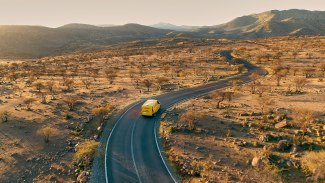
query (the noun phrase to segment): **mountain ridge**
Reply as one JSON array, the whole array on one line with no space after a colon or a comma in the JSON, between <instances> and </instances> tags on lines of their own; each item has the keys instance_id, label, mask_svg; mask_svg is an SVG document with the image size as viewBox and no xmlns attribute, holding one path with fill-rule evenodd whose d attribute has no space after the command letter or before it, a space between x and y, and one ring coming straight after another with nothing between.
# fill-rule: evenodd
<instances>
[{"instance_id":1,"label":"mountain ridge","mask_svg":"<svg viewBox=\"0 0 325 183\"><path fill-rule=\"evenodd\" d=\"M242 39L252 39L276 36L324 35L325 35L325 11L314 11L293 9L291 10L272 10L260 13L242 16L220 25L199 27L195 26L178 26L167 23L156 24L156 27L163 27L163 29L133 23L117 26L99 26L77 23L68 24L55 28L40 26L8 25L0 26L0 58L33 58L51 55L62 54L75 51L86 50L94 50L102 48L108 45L137 40L156 39L171 37L219 38Z\"/></svg>"}]
</instances>

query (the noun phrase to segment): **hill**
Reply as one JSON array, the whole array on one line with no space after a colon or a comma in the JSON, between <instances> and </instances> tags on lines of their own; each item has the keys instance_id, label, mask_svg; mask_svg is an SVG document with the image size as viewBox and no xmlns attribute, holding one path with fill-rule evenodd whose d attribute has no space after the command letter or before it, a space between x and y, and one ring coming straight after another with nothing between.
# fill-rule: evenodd
<instances>
[{"instance_id":1,"label":"hill","mask_svg":"<svg viewBox=\"0 0 325 183\"><path fill-rule=\"evenodd\" d=\"M51 28L39 26L0 26L0 58L32 58L66 53L76 51L89 51L103 48L109 45L136 40L157 39L167 37L211 38L251 39L278 36L322 35L325 35L325 11L316 11L298 10L295 9L282 11L274 10L256 14L249 15L237 18L227 23L219 25L207 27L183 26L178 26L166 23L161 23L150 26L145 26L137 24L128 24L121 26L98 26L83 24L70 24L55 28Z\"/></svg>"},{"instance_id":2,"label":"hill","mask_svg":"<svg viewBox=\"0 0 325 183\"><path fill-rule=\"evenodd\" d=\"M197 31L202 35L215 37L236 38L259 38L277 36L286 36L290 35L294 36L305 35L325 35L325 11L314 11L291 9L293 10L286 10L282 11L274 10L261 13L257 14L254 14L237 18L227 23L220 25L209 27L201 28Z\"/></svg>"},{"instance_id":3,"label":"hill","mask_svg":"<svg viewBox=\"0 0 325 183\"><path fill-rule=\"evenodd\" d=\"M91 50L100 48L104 46L121 42L165 37L169 30L162 30L146 26L135 24L127 24L122 26L106 27L101 27L84 24L70 24L56 28L52 28L37 26L0 26L0 58L33 58L42 56L60 54L80 50Z\"/></svg>"}]
</instances>

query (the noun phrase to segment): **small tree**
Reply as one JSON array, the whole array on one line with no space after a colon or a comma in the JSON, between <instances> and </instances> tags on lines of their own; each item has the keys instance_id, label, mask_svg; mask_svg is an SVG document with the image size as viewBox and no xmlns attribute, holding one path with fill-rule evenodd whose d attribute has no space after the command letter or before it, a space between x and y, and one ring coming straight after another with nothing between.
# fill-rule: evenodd
<instances>
[{"instance_id":1,"label":"small tree","mask_svg":"<svg viewBox=\"0 0 325 183\"><path fill-rule=\"evenodd\" d=\"M258 97L257 100L261 110L262 114L266 114L265 113L267 109L271 108L272 104L273 106L275 102L270 98L266 96L262 96L264 97Z\"/></svg>"},{"instance_id":2,"label":"small tree","mask_svg":"<svg viewBox=\"0 0 325 183\"><path fill-rule=\"evenodd\" d=\"M5 111L0 111L0 117L2 121L3 122L7 122L10 114L8 111L4 110Z\"/></svg>"},{"instance_id":3,"label":"small tree","mask_svg":"<svg viewBox=\"0 0 325 183\"><path fill-rule=\"evenodd\" d=\"M44 87L43 83L39 82L38 82L34 84L35 88L39 91L37 92L41 92L41 91Z\"/></svg>"},{"instance_id":4,"label":"small tree","mask_svg":"<svg viewBox=\"0 0 325 183\"><path fill-rule=\"evenodd\" d=\"M143 82L145 86L146 88L147 86L147 90L149 93L150 89L150 88L152 85L153 84L152 81L151 81L147 79L143 81Z\"/></svg>"},{"instance_id":5,"label":"small tree","mask_svg":"<svg viewBox=\"0 0 325 183\"><path fill-rule=\"evenodd\" d=\"M220 106L220 103L226 99L229 101L227 102L231 102L233 94L235 93L233 92L217 92L213 94L212 93L212 97L216 99L217 101L217 107L219 110Z\"/></svg>"},{"instance_id":6,"label":"small tree","mask_svg":"<svg viewBox=\"0 0 325 183\"><path fill-rule=\"evenodd\" d=\"M262 97L265 92L270 91L270 87L265 85L259 84L261 85L257 85L256 88L255 93L258 94L259 97Z\"/></svg>"},{"instance_id":7,"label":"small tree","mask_svg":"<svg viewBox=\"0 0 325 183\"><path fill-rule=\"evenodd\" d=\"M64 78L63 81L63 86L66 86L68 91L69 89L70 91L73 90L74 85L75 83L73 79L68 78Z\"/></svg>"},{"instance_id":8,"label":"small tree","mask_svg":"<svg viewBox=\"0 0 325 183\"><path fill-rule=\"evenodd\" d=\"M161 85L168 82L170 80L168 78L164 77L158 77L156 81L159 87L159 92L161 89Z\"/></svg>"},{"instance_id":9,"label":"small tree","mask_svg":"<svg viewBox=\"0 0 325 183\"><path fill-rule=\"evenodd\" d=\"M66 105L67 104L68 107L71 112L73 110L75 105L78 101L78 97L76 96L67 96L65 97L64 97L63 101Z\"/></svg>"},{"instance_id":10,"label":"small tree","mask_svg":"<svg viewBox=\"0 0 325 183\"><path fill-rule=\"evenodd\" d=\"M50 137L58 135L58 130L56 128L45 126L47 127L44 127L40 128L37 132L37 134L43 136L44 138L44 142L48 143L50 139Z\"/></svg>"},{"instance_id":11,"label":"small tree","mask_svg":"<svg viewBox=\"0 0 325 183\"><path fill-rule=\"evenodd\" d=\"M293 119L296 126L301 127L299 128L303 131L304 135L307 131L308 126L314 122L316 117L316 114L313 112L307 109L303 109L302 108L298 109L295 109L294 112L294 119Z\"/></svg>"},{"instance_id":12,"label":"small tree","mask_svg":"<svg viewBox=\"0 0 325 183\"><path fill-rule=\"evenodd\" d=\"M82 79L82 83L85 85L86 89L89 89L90 84L92 83L91 80L87 79Z\"/></svg>"},{"instance_id":13,"label":"small tree","mask_svg":"<svg viewBox=\"0 0 325 183\"><path fill-rule=\"evenodd\" d=\"M285 77L286 76L286 72L284 71L278 71L280 72L276 72L274 76L275 76L277 82L277 86L280 86L280 83L281 79Z\"/></svg>"},{"instance_id":14,"label":"small tree","mask_svg":"<svg viewBox=\"0 0 325 183\"><path fill-rule=\"evenodd\" d=\"M42 92L38 93L39 97L41 98L41 102L42 104L46 104L47 103L46 99L47 95L47 92L43 91L45 92Z\"/></svg>"},{"instance_id":15,"label":"small tree","mask_svg":"<svg viewBox=\"0 0 325 183\"><path fill-rule=\"evenodd\" d=\"M110 111L111 113L112 107L108 105L107 106L101 107L99 107L92 110L94 111L92 111L94 115L96 115L100 118L101 122L104 122L105 118L105 116L109 114Z\"/></svg>"},{"instance_id":16,"label":"small tree","mask_svg":"<svg viewBox=\"0 0 325 183\"><path fill-rule=\"evenodd\" d=\"M190 130L195 130L196 126L196 122L195 121L203 117L203 115L201 115L201 114L194 111L187 111L187 112L181 115L179 119L179 122L183 124L187 124L187 129Z\"/></svg>"},{"instance_id":17,"label":"small tree","mask_svg":"<svg viewBox=\"0 0 325 183\"><path fill-rule=\"evenodd\" d=\"M33 98L27 98L29 99L25 99L23 102L25 105L28 111L29 110L30 112L31 108L32 103L33 103L37 100Z\"/></svg>"},{"instance_id":18,"label":"small tree","mask_svg":"<svg viewBox=\"0 0 325 183\"><path fill-rule=\"evenodd\" d=\"M16 85L14 88L14 90L18 92L19 96L20 97L21 97L24 91L23 87Z\"/></svg>"},{"instance_id":19,"label":"small tree","mask_svg":"<svg viewBox=\"0 0 325 183\"><path fill-rule=\"evenodd\" d=\"M295 78L294 81L295 86L296 90L296 92L301 92L302 88L307 84L308 84L309 81L305 78L301 77L299 78Z\"/></svg>"}]
</instances>

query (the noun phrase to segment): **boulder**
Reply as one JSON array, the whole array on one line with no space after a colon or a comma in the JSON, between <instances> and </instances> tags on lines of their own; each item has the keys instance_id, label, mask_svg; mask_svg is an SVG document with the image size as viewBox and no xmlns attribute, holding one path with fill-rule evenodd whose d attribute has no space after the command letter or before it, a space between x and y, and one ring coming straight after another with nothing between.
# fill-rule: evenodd
<instances>
[{"instance_id":1,"label":"boulder","mask_svg":"<svg viewBox=\"0 0 325 183\"><path fill-rule=\"evenodd\" d=\"M283 128L287 126L288 126L288 124L287 120L284 120L280 122L275 124L275 128L280 129L278 128Z\"/></svg>"},{"instance_id":2,"label":"boulder","mask_svg":"<svg viewBox=\"0 0 325 183\"><path fill-rule=\"evenodd\" d=\"M254 167L255 167L259 168L264 166L264 163L261 157L254 157L252 160L251 166L252 165Z\"/></svg>"}]
</instances>

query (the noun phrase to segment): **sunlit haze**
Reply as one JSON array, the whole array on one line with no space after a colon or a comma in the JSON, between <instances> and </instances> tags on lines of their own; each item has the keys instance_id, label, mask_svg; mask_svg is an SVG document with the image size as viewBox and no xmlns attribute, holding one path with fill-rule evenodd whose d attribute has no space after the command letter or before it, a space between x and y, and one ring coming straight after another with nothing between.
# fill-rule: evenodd
<instances>
[{"instance_id":1,"label":"sunlit haze","mask_svg":"<svg viewBox=\"0 0 325 183\"><path fill-rule=\"evenodd\" d=\"M178 25L214 25L226 22L236 17L275 9L279 10L292 9L325 10L325 0L283 0L279 1L263 0L200 0L138 0L134 1L118 0L42 0L0 0L0 25L42 25L51 27L55 27L70 23L83 23L96 25L107 24L114 24L119 25L129 23L137 23L147 25L153 24L161 22L166 22Z\"/></svg>"}]
</instances>

